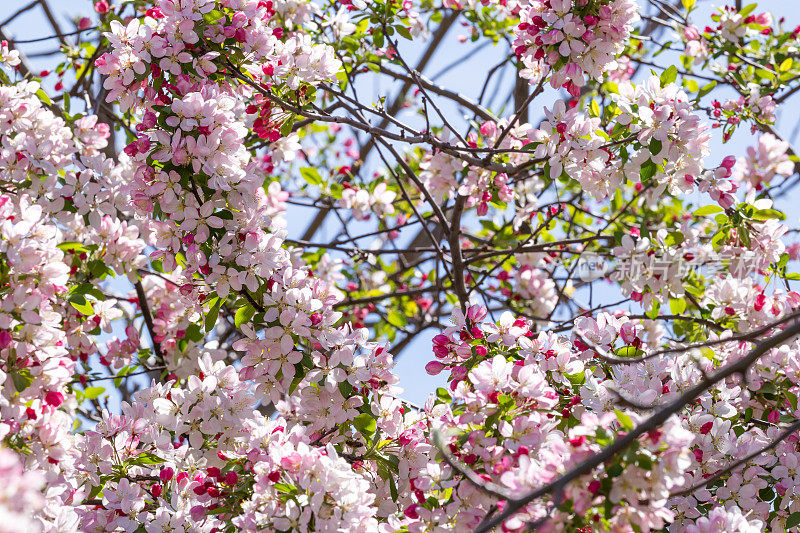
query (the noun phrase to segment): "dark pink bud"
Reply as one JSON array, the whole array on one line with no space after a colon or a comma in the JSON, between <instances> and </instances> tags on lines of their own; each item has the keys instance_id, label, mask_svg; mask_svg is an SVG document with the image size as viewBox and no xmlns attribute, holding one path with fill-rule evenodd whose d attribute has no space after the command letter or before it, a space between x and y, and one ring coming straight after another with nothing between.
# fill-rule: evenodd
<instances>
[{"instance_id":1,"label":"dark pink bud","mask_svg":"<svg viewBox=\"0 0 800 533\"><path fill-rule=\"evenodd\" d=\"M437 334L433 339L433 343L437 345L445 345L449 344L450 340L448 336L441 334Z\"/></svg>"},{"instance_id":2,"label":"dark pink bud","mask_svg":"<svg viewBox=\"0 0 800 533\"><path fill-rule=\"evenodd\" d=\"M160 480L165 483L172 479L174 472L173 468L169 467L166 467L161 469L159 476Z\"/></svg>"},{"instance_id":3,"label":"dark pink bud","mask_svg":"<svg viewBox=\"0 0 800 533\"><path fill-rule=\"evenodd\" d=\"M405 509L404 513L407 518L413 519L417 519L420 517L419 516L417 512L418 505L416 504L412 504L412 505Z\"/></svg>"},{"instance_id":4,"label":"dark pink bud","mask_svg":"<svg viewBox=\"0 0 800 533\"><path fill-rule=\"evenodd\" d=\"M425 366L426 372L430 375L437 375L442 372L445 367L441 362L437 361L431 361Z\"/></svg>"},{"instance_id":5,"label":"dark pink bud","mask_svg":"<svg viewBox=\"0 0 800 533\"><path fill-rule=\"evenodd\" d=\"M11 344L12 340L13 340L11 335L10 332L6 331L7 330L4 330L0 331L0 349L6 348L7 347Z\"/></svg>"},{"instance_id":6,"label":"dark pink bud","mask_svg":"<svg viewBox=\"0 0 800 533\"><path fill-rule=\"evenodd\" d=\"M45 402L49 405L56 407L60 406L64 400L64 395L59 392L51 391L46 394L45 398Z\"/></svg>"}]
</instances>

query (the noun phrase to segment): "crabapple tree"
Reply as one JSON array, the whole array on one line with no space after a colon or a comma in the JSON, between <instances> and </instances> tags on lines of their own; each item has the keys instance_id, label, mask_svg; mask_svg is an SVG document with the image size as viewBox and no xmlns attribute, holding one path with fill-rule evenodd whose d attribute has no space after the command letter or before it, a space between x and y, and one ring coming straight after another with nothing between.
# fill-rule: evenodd
<instances>
[{"instance_id":1,"label":"crabapple tree","mask_svg":"<svg viewBox=\"0 0 800 533\"><path fill-rule=\"evenodd\" d=\"M798 157L776 120L792 110L800 87L800 28L740 1L718 8L693 0L97 0L70 14L72 26L65 30L46 0L14 5L0 26L0 498L0 531L232 532L237 531L404 532L489 531L742 532L799 530L800 522L800 296L796 290ZM441 384L415 404L394 365L401 355ZM53 28L45 38L19 34L17 20L36 11ZM51 43L53 51L30 53L32 43Z\"/></svg>"}]
</instances>

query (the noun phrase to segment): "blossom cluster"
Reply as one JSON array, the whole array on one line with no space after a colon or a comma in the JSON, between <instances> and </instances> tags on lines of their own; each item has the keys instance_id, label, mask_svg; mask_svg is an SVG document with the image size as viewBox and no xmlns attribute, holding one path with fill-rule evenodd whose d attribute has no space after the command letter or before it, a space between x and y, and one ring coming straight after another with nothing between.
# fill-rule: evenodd
<instances>
[{"instance_id":1,"label":"blossom cluster","mask_svg":"<svg viewBox=\"0 0 800 533\"><path fill-rule=\"evenodd\" d=\"M526 66L519 74L537 84L547 74L552 88L564 87L576 98L587 79L600 80L607 69L613 70L616 56L622 51L638 18L636 4L630 0L535 0L524 6L520 14L520 22L515 31L514 49L517 56Z\"/></svg>"},{"instance_id":2,"label":"blossom cluster","mask_svg":"<svg viewBox=\"0 0 800 533\"><path fill-rule=\"evenodd\" d=\"M757 190L769 185L777 176L786 177L791 175L794 169L794 165L787 153L789 146L785 141L780 140L771 134L768 133L760 136L756 146L747 147L746 155L737 159L733 172L734 179L740 181Z\"/></svg>"},{"instance_id":3,"label":"blossom cluster","mask_svg":"<svg viewBox=\"0 0 800 533\"><path fill-rule=\"evenodd\" d=\"M677 370L691 365L688 359L660 358L618 367L605 366L596 358L619 342L625 347L648 350L657 347L665 331L656 324L603 313L578 320L573 340L548 333L535 334L524 319L516 319L508 312L496 322L485 321L486 310L474 305L465 314L454 313L452 326L433 340L436 359L426 367L431 374L449 370L449 392L441 388L425 407L432 424L445 440L450 453L486 481L505 487L517 497L549 481L603 448L618 431L629 430L640 415L618 409L617 395L645 404L673 396L683 378ZM562 501L569 501L569 512L548 510L546 503L533 501L523 513L504 523L506 531L522 530L527 522L554 511L556 524L570 519L577 529L602 519L614 527L635 524L645 530L661 528L678 518L669 503L669 495L691 482L695 440L691 420L682 416L672 418L662 429L643 436L635 446L629 463L623 460L565 485ZM415 486L428 487L434 481L432 496L440 501L432 504L430 497L405 512L423 523L446 523L463 528L475 527L493 501L448 468L431 471L430 466ZM442 502L443 489L454 487L450 498ZM604 496L611 500L612 506L597 505Z\"/></svg>"},{"instance_id":4,"label":"blossom cluster","mask_svg":"<svg viewBox=\"0 0 800 533\"><path fill-rule=\"evenodd\" d=\"M619 283L624 294L639 302L647 309L655 302L664 303L671 297L684 297L685 280L697 275L685 269L684 264L688 261L698 265L716 265L722 268L709 278L710 284L706 290L706 295L717 294L718 284L731 284L740 288L725 290L721 293L737 292L749 299L749 303L742 302L741 308L759 312L747 315L744 324L749 322L755 327L768 324L773 318L763 306L755 304L756 299L765 299L763 287L756 291L746 291L743 286L754 288L752 276L767 269L769 265L778 262L787 248L781 239L789 228L773 218L763 221L753 221L748 235L749 242L745 243L733 232L726 241L715 244L707 239L702 227L695 227L687 221L678 227L660 229L650 237L642 237L638 235L625 235L613 250L614 257L624 262L627 268L617 269L612 276ZM715 319L723 316L722 310L726 309L729 316L737 315L728 305L716 307L712 314ZM761 199L755 202L757 207L768 209L771 205L770 201ZM779 306L781 310L779 314L787 311L783 306ZM763 309L766 314L759 314Z\"/></svg>"},{"instance_id":5,"label":"blossom cluster","mask_svg":"<svg viewBox=\"0 0 800 533\"><path fill-rule=\"evenodd\" d=\"M445 197L453 198L456 194L465 197L465 207L470 208L475 207L478 216L485 216L488 212L490 203L503 205L513 201L516 197L516 192L509 185L509 178L507 174L490 170L474 164L468 165L462 160L445 152L434 151L423 155L418 163L421 181L433 198L440 200ZM469 148L483 147L508 152L509 163L517 165L530 161L531 154L523 150L524 140L531 128L529 124L512 124L506 118L498 121L488 120L482 123L478 132L471 132L466 139Z\"/></svg>"},{"instance_id":6,"label":"blossom cluster","mask_svg":"<svg viewBox=\"0 0 800 533\"><path fill-rule=\"evenodd\" d=\"M338 203L342 207L352 210L353 215L356 220L368 220L372 211L380 218L394 214L395 210L393 202L397 195L394 191L388 190L385 182L378 183L372 190L357 188L346 182Z\"/></svg>"},{"instance_id":7,"label":"blossom cluster","mask_svg":"<svg viewBox=\"0 0 800 533\"><path fill-rule=\"evenodd\" d=\"M563 101L558 101L551 110L546 110L547 120L529 134L529 138L535 144L534 157L547 159L550 177L555 180L564 173L579 182L584 189L599 199L610 196L629 179L651 186L648 196L654 199L666 190L673 194L688 193L695 189L697 179L703 174L702 160L707 154L710 135L697 116L693 114L686 94L673 84L662 86L658 78L652 77L636 87L627 82L620 84L615 100L620 111L613 126L622 129L621 137L635 138L634 149L616 154L616 144L607 142L608 136L599 134L600 119L589 117L575 108L567 108Z\"/></svg>"}]
</instances>

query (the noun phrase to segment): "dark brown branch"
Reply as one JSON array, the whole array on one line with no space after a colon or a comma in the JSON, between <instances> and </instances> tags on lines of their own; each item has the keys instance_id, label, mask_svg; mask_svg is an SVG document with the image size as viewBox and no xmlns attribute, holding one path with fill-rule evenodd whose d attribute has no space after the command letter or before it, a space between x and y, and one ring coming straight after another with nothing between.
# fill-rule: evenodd
<instances>
[{"instance_id":1,"label":"dark brown branch","mask_svg":"<svg viewBox=\"0 0 800 533\"><path fill-rule=\"evenodd\" d=\"M150 335L153 346L153 350L159 361L163 363L164 359L160 344L156 339L155 327L141 279L134 284L137 295L139 306L142 311L144 321Z\"/></svg>"},{"instance_id":2,"label":"dark brown branch","mask_svg":"<svg viewBox=\"0 0 800 533\"><path fill-rule=\"evenodd\" d=\"M450 224L449 241L453 267L452 274L454 288L463 312L466 312L469 297L466 289L464 276L465 264L462 257L460 241L461 219L467 197L460 194L456 200Z\"/></svg>"}]
</instances>

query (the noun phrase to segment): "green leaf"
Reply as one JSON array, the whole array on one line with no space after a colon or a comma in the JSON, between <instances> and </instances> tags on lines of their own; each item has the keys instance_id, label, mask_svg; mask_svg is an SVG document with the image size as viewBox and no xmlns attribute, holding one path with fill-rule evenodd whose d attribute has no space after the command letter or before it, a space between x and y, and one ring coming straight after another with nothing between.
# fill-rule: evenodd
<instances>
[{"instance_id":1,"label":"green leaf","mask_svg":"<svg viewBox=\"0 0 800 533\"><path fill-rule=\"evenodd\" d=\"M755 70L756 75L762 78L764 78L770 80L774 80L776 76L774 72L770 70L761 68L759 68Z\"/></svg>"},{"instance_id":2,"label":"green leaf","mask_svg":"<svg viewBox=\"0 0 800 533\"><path fill-rule=\"evenodd\" d=\"M290 385L289 394L293 394L299 385L302 380L304 376L302 365L299 363L295 365L294 364L296 372L296 376Z\"/></svg>"},{"instance_id":3,"label":"green leaf","mask_svg":"<svg viewBox=\"0 0 800 533\"><path fill-rule=\"evenodd\" d=\"M199 324L193 324L186 328L185 333L185 338L195 342L200 342L204 339L204 335Z\"/></svg>"},{"instance_id":4,"label":"green leaf","mask_svg":"<svg viewBox=\"0 0 800 533\"><path fill-rule=\"evenodd\" d=\"M251 320L255 313L255 309L248 304L236 310L234 321L237 328Z\"/></svg>"},{"instance_id":5,"label":"green leaf","mask_svg":"<svg viewBox=\"0 0 800 533\"><path fill-rule=\"evenodd\" d=\"M505 410L512 408L515 404L514 399L507 395L503 394L498 396L497 402L500 407Z\"/></svg>"},{"instance_id":6,"label":"green leaf","mask_svg":"<svg viewBox=\"0 0 800 533\"><path fill-rule=\"evenodd\" d=\"M752 215L752 219L764 221L771 219L775 219L784 220L786 217L786 215L780 211L773 209L759 209Z\"/></svg>"},{"instance_id":7,"label":"green leaf","mask_svg":"<svg viewBox=\"0 0 800 533\"><path fill-rule=\"evenodd\" d=\"M615 350L615 354L619 357L639 357L644 354L643 350L636 348L632 346L625 346Z\"/></svg>"},{"instance_id":8,"label":"green leaf","mask_svg":"<svg viewBox=\"0 0 800 533\"><path fill-rule=\"evenodd\" d=\"M677 78L678 71L676 65L671 65L661 74L660 78L661 86L664 87L669 84L674 82Z\"/></svg>"},{"instance_id":9,"label":"green leaf","mask_svg":"<svg viewBox=\"0 0 800 533\"><path fill-rule=\"evenodd\" d=\"M221 19L225 18L224 12L218 9L214 9L203 15L204 20L205 20L211 24Z\"/></svg>"},{"instance_id":10,"label":"green leaf","mask_svg":"<svg viewBox=\"0 0 800 533\"><path fill-rule=\"evenodd\" d=\"M573 374L565 374L570 383L576 386L582 385L585 381L585 372L578 372Z\"/></svg>"},{"instance_id":11,"label":"green leaf","mask_svg":"<svg viewBox=\"0 0 800 533\"><path fill-rule=\"evenodd\" d=\"M627 415L618 409L613 409L622 427L627 431L631 431L634 427L632 419Z\"/></svg>"},{"instance_id":12,"label":"green leaf","mask_svg":"<svg viewBox=\"0 0 800 533\"><path fill-rule=\"evenodd\" d=\"M618 463L614 463L614 464L610 466L607 470L608 475L611 477L618 477L622 474L624 470L622 466Z\"/></svg>"},{"instance_id":13,"label":"green leaf","mask_svg":"<svg viewBox=\"0 0 800 533\"><path fill-rule=\"evenodd\" d=\"M797 409L798 402L798 398L797 395L793 394L792 392L786 391L785 394L789 402L794 409Z\"/></svg>"},{"instance_id":14,"label":"green leaf","mask_svg":"<svg viewBox=\"0 0 800 533\"><path fill-rule=\"evenodd\" d=\"M706 95L712 91L717 85L717 81L713 81L709 83L702 87L698 93L698 97L702 97Z\"/></svg>"},{"instance_id":15,"label":"green leaf","mask_svg":"<svg viewBox=\"0 0 800 533\"><path fill-rule=\"evenodd\" d=\"M339 382L338 385L340 392L344 398L349 398L354 388L352 384L345 380L346 381Z\"/></svg>"},{"instance_id":16,"label":"green leaf","mask_svg":"<svg viewBox=\"0 0 800 533\"><path fill-rule=\"evenodd\" d=\"M129 365L124 367L119 371L114 379L114 387L119 388L122 382L122 379L128 374L134 371L137 365Z\"/></svg>"},{"instance_id":17,"label":"green leaf","mask_svg":"<svg viewBox=\"0 0 800 533\"><path fill-rule=\"evenodd\" d=\"M670 311L674 314L678 315L682 314L685 310L687 306L686 301L681 298L671 298L669 303L670 305Z\"/></svg>"},{"instance_id":18,"label":"green leaf","mask_svg":"<svg viewBox=\"0 0 800 533\"><path fill-rule=\"evenodd\" d=\"M387 321L392 325L401 328L407 326L407 320L404 314L397 310L391 310L387 315Z\"/></svg>"},{"instance_id":19,"label":"green leaf","mask_svg":"<svg viewBox=\"0 0 800 533\"><path fill-rule=\"evenodd\" d=\"M84 247L81 243L73 241L64 241L56 246L63 251L72 251L77 253L88 252L88 249Z\"/></svg>"},{"instance_id":20,"label":"green leaf","mask_svg":"<svg viewBox=\"0 0 800 533\"><path fill-rule=\"evenodd\" d=\"M452 398L448 391L444 388L440 387L436 389L436 393L437 399L445 403L449 404L452 400Z\"/></svg>"},{"instance_id":21,"label":"green leaf","mask_svg":"<svg viewBox=\"0 0 800 533\"><path fill-rule=\"evenodd\" d=\"M688 11L690 11L694 6L696 2L696 0L682 0L683 7Z\"/></svg>"},{"instance_id":22,"label":"green leaf","mask_svg":"<svg viewBox=\"0 0 800 533\"><path fill-rule=\"evenodd\" d=\"M674 231L669 233L665 239L665 244L668 246L676 246L682 243L686 239L683 233L679 231Z\"/></svg>"},{"instance_id":23,"label":"green leaf","mask_svg":"<svg viewBox=\"0 0 800 533\"><path fill-rule=\"evenodd\" d=\"M100 396L105 392L105 388L93 386L94 387L89 387L84 390L83 393L84 398L89 400L98 398Z\"/></svg>"},{"instance_id":24,"label":"green leaf","mask_svg":"<svg viewBox=\"0 0 800 533\"><path fill-rule=\"evenodd\" d=\"M285 483L277 483L272 486L276 489L275 490L282 493L293 494L297 492L297 488L292 485Z\"/></svg>"},{"instance_id":25,"label":"green leaf","mask_svg":"<svg viewBox=\"0 0 800 533\"><path fill-rule=\"evenodd\" d=\"M395 28L399 34L403 37L408 40L412 40L412 36L410 32L406 27L400 25L396 25Z\"/></svg>"},{"instance_id":26,"label":"green leaf","mask_svg":"<svg viewBox=\"0 0 800 533\"><path fill-rule=\"evenodd\" d=\"M700 208L694 212L694 216L704 216L721 212L724 211L722 207L718 205L707 205Z\"/></svg>"},{"instance_id":27,"label":"green leaf","mask_svg":"<svg viewBox=\"0 0 800 533\"><path fill-rule=\"evenodd\" d=\"M105 262L101 260L94 260L89 262L88 266L91 273L94 277L99 278L103 278L109 273L109 269Z\"/></svg>"},{"instance_id":28,"label":"green leaf","mask_svg":"<svg viewBox=\"0 0 800 533\"><path fill-rule=\"evenodd\" d=\"M372 436L377 429L377 425L376 421L372 415L363 413L354 418L353 423L354 427L368 438Z\"/></svg>"},{"instance_id":29,"label":"green leaf","mask_svg":"<svg viewBox=\"0 0 800 533\"><path fill-rule=\"evenodd\" d=\"M399 496L398 490L395 479L395 476L390 474L388 477L390 485L390 494L394 502L398 500L398 494Z\"/></svg>"},{"instance_id":30,"label":"green leaf","mask_svg":"<svg viewBox=\"0 0 800 533\"><path fill-rule=\"evenodd\" d=\"M151 465L155 465L160 464L165 462L165 460L158 456L151 453L142 453L134 459L137 464Z\"/></svg>"},{"instance_id":31,"label":"green leaf","mask_svg":"<svg viewBox=\"0 0 800 533\"><path fill-rule=\"evenodd\" d=\"M793 62L793 58L786 58L779 66L779 71L782 72L786 72L790 70L792 66Z\"/></svg>"},{"instance_id":32,"label":"green leaf","mask_svg":"<svg viewBox=\"0 0 800 533\"><path fill-rule=\"evenodd\" d=\"M69 291L69 295L83 295L90 294L94 297L99 301L106 301L106 296L101 291L89 283L85 283L72 287Z\"/></svg>"},{"instance_id":33,"label":"green leaf","mask_svg":"<svg viewBox=\"0 0 800 533\"><path fill-rule=\"evenodd\" d=\"M31 374L29 368L21 368L16 371L11 373L12 380L17 391L21 392L26 389L30 386L34 379Z\"/></svg>"},{"instance_id":34,"label":"green leaf","mask_svg":"<svg viewBox=\"0 0 800 533\"><path fill-rule=\"evenodd\" d=\"M658 169L658 165L654 162L649 159L644 163L642 165L640 171L640 175L642 182L649 181L656 173Z\"/></svg>"},{"instance_id":35,"label":"green leaf","mask_svg":"<svg viewBox=\"0 0 800 533\"><path fill-rule=\"evenodd\" d=\"M383 47L384 45L384 35L382 31L383 30L378 29L374 31L373 36L373 43L375 47L379 49Z\"/></svg>"},{"instance_id":36,"label":"green leaf","mask_svg":"<svg viewBox=\"0 0 800 533\"><path fill-rule=\"evenodd\" d=\"M649 146L649 150L652 155L657 155L661 152L662 148L662 142L654 138L650 142Z\"/></svg>"},{"instance_id":37,"label":"green leaf","mask_svg":"<svg viewBox=\"0 0 800 533\"><path fill-rule=\"evenodd\" d=\"M86 316L90 316L94 314L94 310L91 302L87 300L84 296L80 295L76 295L69 298L70 303L77 311Z\"/></svg>"},{"instance_id":38,"label":"green leaf","mask_svg":"<svg viewBox=\"0 0 800 533\"><path fill-rule=\"evenodd\" d=\"M800 511L792 513L788 516L785 525L787 530L788 530L797 526L800 525Z\"/></svg>"},{"instance_id":39,"label":"green leaf","mask_svg":"<svg viewBox=\"0 0 800 533\"><path fill-rule=\"evenodd\" d=\"M320 185L324 182L319 173L316 169L310 167L300 168L300 174L304 177L305 181L312 185Z\"/></svg>"},{"instance_id":40,"label":"green leaf","mask_svg":"<svg viewBox=\"0 0 800 533\"><path fill-rule=\"evenodd\" d=\"M97 498L100 494L102 491L104 487L104 483L100 483L102 484L92 487L92 488L87 497L87 500L91 500Z\"/></svg>"},{"instance_id":41,"label":"green leaf","mask_svg":"<svg viewBox=\"0 0 800 533\"><path fill-rule=\"evenodd\" d=\"M711 242L713 246L717 246L721 244L724 240L728 238L729 234L727 230L721 230L716 232L712 238Z\"/></svg>"},{"instance_id":42,"label":"green leaf","mask_svg":"<svg viewBox=\"0 0 800 533\"><path fill-rule=\"evenodd\" d=\"M757 5L756 3L752 3L742 8L739 12L739 13L742 17L746 17L748 15L753 11L756 9Z\"/></svg>"},{"instance_id":43,"label":"green leaf","mask_svg":"<svg viewBox=\"0 0 800 533\"><path fill-rule=\"evenodd\" d=\"M213 329L216 324L222 302L222 298L216 297L208 313L205 318L205 331L209 332Z\"/></svg>"},{"instance_id":44,"label":"green leaf","mask_svg":"<svg viewBox=\"0 0 800 533\"><path fill-rule=\"evenodd\" d=\"M44 104L48 106L52 105L52 101L50 98L43 89L40 89L36 91L36 95Z\"/></svg>"},{"instance_id":45,"label":"green leaf","mask_svg":"<svg viewBox=\"0 0 800 533\"><path fill-rule=\"evenodd\" d=\"M283 123L280 129L281 134L285 137L287 137L291 134L294 123L294 115L292 115Z\"/></svg>"}]
</instances>

